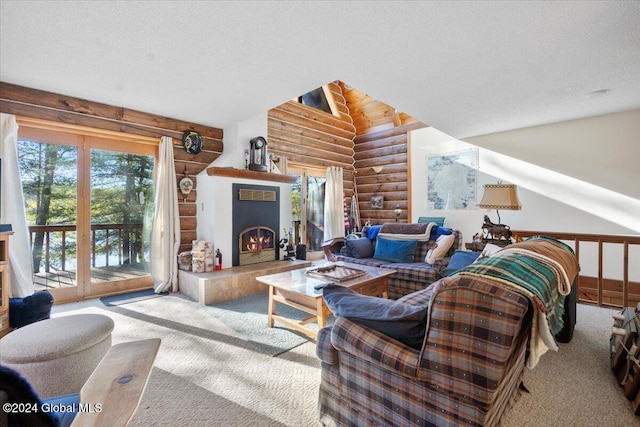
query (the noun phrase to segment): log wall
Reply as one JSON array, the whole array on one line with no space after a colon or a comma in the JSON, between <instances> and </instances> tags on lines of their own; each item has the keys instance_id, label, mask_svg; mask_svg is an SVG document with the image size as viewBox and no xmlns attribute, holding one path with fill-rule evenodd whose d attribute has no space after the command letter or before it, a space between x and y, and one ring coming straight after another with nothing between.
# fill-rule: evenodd
<instances>
[{"instance_id":1,"label":"log wall","mask_svg":"<svg viewBox=\"0 0 640 427\"><path fill-rule=\"evenodd\" d=\"M184 176L189 176L194 182L194 188L188 198L184 199L178 188L181 234L181 250L190 250L192 240L196 240L196 217L197 175L223 153L223 133L221 129L173 119L85 100L0 82L0 112L26 117L88 127L96 129L119 132L146 137L158 138L168 136L173 138L174 148L174 165L178 183ZM203 138L203 147L201 152L195 156L184 151L181 141L182 133L187 130L199 131Z\"/></svg>"},{"instance_id":2,"label":"log wall","mask_svg":"<svg viewBox=\"0 0 640 427\"><path fill-rule=\"evenodd\" d=\"M354 139L354 165L356 172L356 189L358 194L361 222L368 221L372 224L380 224L397 220L393 210L398 206L402 211L399 220L406 222L408 217L409 198L408 175L408 159L407 140L409 131L428 126L405 113L397 113L393 107L389 106L358 90L340 82L344 98L356 128L356 135ZM370 200L373 195L383 196L384 200L382 208L372 208ZM372 167L383 167L379 174L376 174Z\"/></svg>"},{"instance_id":3,"label":"log wall","mask_svg":"<svg viewBox=\"0 0 640 427\"><path fill-rule=\"evenodd\" d=\"M356 131L343 95L341 87L337 81L328 85L338 110L338 116L327 113L291 100L268 111L268 131L267 135L269 151L278 156L284 156L291 162L304 166L325 169L330 166L339 166L344 168L344 181L345 195L350 198L353 193L354 181L353 139Z\"/></svg>"}]
</instances>

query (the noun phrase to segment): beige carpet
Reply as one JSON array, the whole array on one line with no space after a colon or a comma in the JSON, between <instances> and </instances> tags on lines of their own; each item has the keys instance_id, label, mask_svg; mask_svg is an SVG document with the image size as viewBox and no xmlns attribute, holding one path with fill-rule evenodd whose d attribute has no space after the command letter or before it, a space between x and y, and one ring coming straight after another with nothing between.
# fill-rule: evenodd
<instances>
[{"instance_id":1,"label":"beige carpet","mask_svg":"<svg viewBox=\"0 0 640 427\"><path fill-rule=\"evenodd\" d=\"M314 344L310 342L275 357L258 352L236 332L211 316L200 307L178 293L163 297L137 300L108 308L97 299L54 307L52 316L61 316L80 312L103 313L115 320L114 343L152 337L162 338L162 344L142 402L132 422L134 426L318 426L317 393L320 375ZM535 370L526 372L525 382L531 393L522 395L505 420L505 426L622 426L639 425L640 417L633 416L630 403L617 385L609 368L608 340L612 323L611 310L579 305L577 326L573 341L562 345L559 352L545 354Z\"/></svg>"}]
</instances>

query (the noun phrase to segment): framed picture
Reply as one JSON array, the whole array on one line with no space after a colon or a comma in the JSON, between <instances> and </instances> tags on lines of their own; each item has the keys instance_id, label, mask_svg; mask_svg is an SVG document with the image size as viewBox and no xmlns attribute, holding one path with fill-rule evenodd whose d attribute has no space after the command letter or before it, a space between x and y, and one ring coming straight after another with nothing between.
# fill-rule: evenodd
<instances>
[{"instance_id":1,"label":"framed picture","mask_svg":"<svg viewBox=\"0 0 640 427\"><path fill-rule=\"evenodd\" d=\"M377 209L382 209L383 207L384 196L380 195L375 195L377 196L372 196L371 199L370 204L371 202L371 207Z\"/></svg>"},{"instance_id":2,"label":"framed picture","mask_svg":"<svg viewBox=\"0 0 640 427\"><path fill-rule=\"evenodd\" d=\"M477 209L476 200L478 173L478 148L441 154L428 155L426 160L428 169L427 182L427 191L428 209L441 210L454 210Z\"/></svg>"}]
</instances>

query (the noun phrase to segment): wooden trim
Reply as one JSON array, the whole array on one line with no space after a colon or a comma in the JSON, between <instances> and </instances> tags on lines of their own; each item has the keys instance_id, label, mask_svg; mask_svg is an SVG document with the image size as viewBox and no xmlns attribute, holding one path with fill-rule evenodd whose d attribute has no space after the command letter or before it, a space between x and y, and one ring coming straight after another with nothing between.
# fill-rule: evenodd
<instances>
[{"instance_id":1,"label":"wooden trim","mask_svg":"<svg viewBox=\"0 0 640 427\"><path fill-rule=\"evenodd\" d=\"M640 235L604 235L600 234L519 230L511 230L517 242L525 238L540 235L550 236L560 240L573 241L575 246L574 250L576 257L580 260L580 244L584 242L597 243L597 277L578 276L579 301L595 303L599 306L618 307L625 307L629 304L635 305L640 299L640 283L629 281L629 245L640 245ZM623 276L622 280L604 278L604 261L603 256L605 244L623 244Z\"/></svg>"},{"instance_id":2,"label":"wooden trim","mask_svg":"<svg viewBox=\"0 0 640 427\"><path fill-rule=\"evenodd\" d=\"M56 122L28 117L18 116L16 120L19 126L23 127L69 133L95 137L106 138L113 140L153 145L157 147L160 142L159 138L138 135L128 134L124 132L117 132L104 129L100 129L60 122Z\"/></svg>"},{"instance_id":3,"label":"wooden trim","mask_svg":"<svg viewBox=\"0 0 640 427\"><path fill-rule=\"evenodd\" d=\"M240 178L258 180L270 181L288 183L293 183L297 180L296 176L248 170L223 167L210 167L206 169L209 176L216 176Z\"/></svg>"},{"instance_id":4,"label":"wooden trim","mask_svg":"<svg viewBox=\"0 0 640 427\"><path fill-rule=\"evenodd\" d=\"M25 87L4 82L0 82L0 98L3 102L0 111L16 114L10 111L5 111L5 108L15 108L27 112L24 116L49 120L54 116L61 120L53 120L69 123L75 122L64 119L74 117L78 122L74 124L81 124L82 117L99 119L106 122L113 122L139 130L145 129L152 130L157 133L158 130L182 134L186 130L197 130L204 138L223 139L223 130L215 128L123 108ZM103 128L102 126L90 126L92 127Z\"/></svg>"}]
</instances>

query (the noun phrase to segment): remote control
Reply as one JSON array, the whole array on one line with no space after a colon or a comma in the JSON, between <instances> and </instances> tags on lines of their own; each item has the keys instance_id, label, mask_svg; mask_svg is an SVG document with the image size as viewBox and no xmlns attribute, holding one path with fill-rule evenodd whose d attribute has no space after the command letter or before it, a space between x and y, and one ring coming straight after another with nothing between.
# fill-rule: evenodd
<instances>
[{"instance_id":1,"label":"remote control","mask_svg":"<svg viewBox=\"0 0 640 427\"><path fill-rule=\"evenodd\" d=\"M331 283L320 283L322 284L315 285L314 288L316 290L320 290L330 284Z\"/></svg>"}]
</instances>

